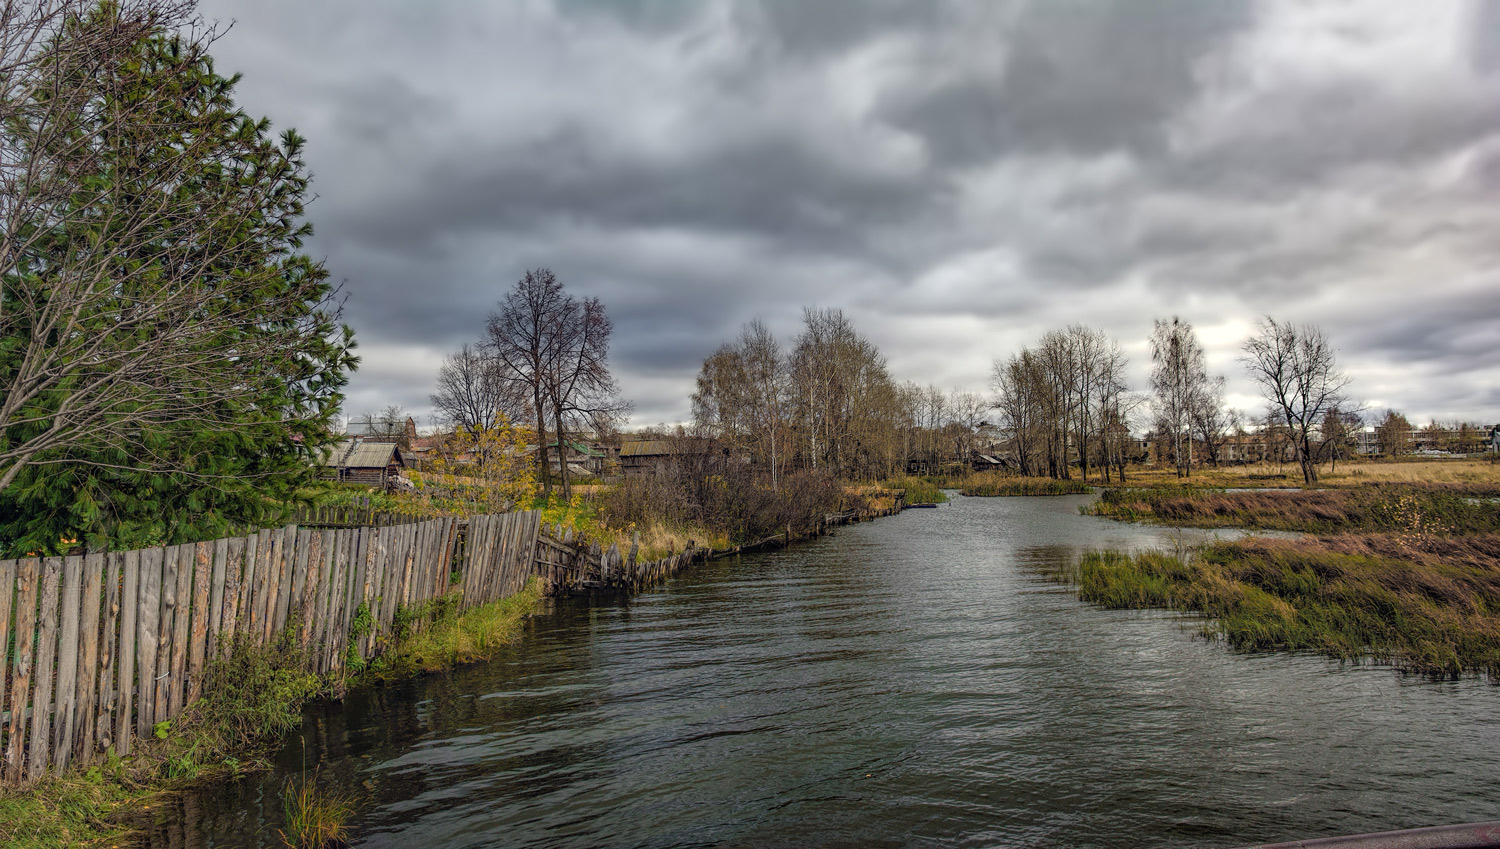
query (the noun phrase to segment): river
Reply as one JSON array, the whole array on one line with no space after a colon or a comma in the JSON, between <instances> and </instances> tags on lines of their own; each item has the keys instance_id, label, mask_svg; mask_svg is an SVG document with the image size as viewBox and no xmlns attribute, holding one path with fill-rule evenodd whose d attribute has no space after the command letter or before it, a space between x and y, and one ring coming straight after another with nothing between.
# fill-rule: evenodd
<instances>
[{"instance_id":1,"label":"river","mask_svg":"<svg viewBox=\"0 0 1500 849\"><path fill-rule=\"evenodd\" d=\"M1210 534L1122 524L1077 513L1089 496L971 499L846 528L791 550L707 563L629 601L567 601L531 621L518 647L483 665L368 689L308 711L303 730L278 756L277 769L205 789L159 810L153 846L280 847L281 787L289 774L318 767L321 782L358 796L354 846L383 847L1220 846L1499 818L1497 688L1481 680L1435 682L1313 656L1240 654L1198 636L1193 618L1162 612L1105 611L1085 604L1050 576L1091 547L1173 547Z\"/></svg>"}]
</instances>

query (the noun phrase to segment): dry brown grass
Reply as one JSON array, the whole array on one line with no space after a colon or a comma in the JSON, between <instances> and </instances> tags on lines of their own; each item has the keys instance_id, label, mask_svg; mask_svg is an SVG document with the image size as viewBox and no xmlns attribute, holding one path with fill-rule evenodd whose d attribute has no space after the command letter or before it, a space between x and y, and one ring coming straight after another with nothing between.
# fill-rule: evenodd
<instances>
[{"instance_id":1,"label":"dry brown grass","mask_svg":"<svg viewBox=\"0 0 1500 849\"><path fill-rule=\"evenodd\" d=\"M1403 533L1414 538L1500 532L1500 506L1472 496L1495 496L1497 487L1486 484L1409 484L1381 483L1343 489L1292 491L1245 491L1233 492L1176 487L1107 490L1090 508L1091 513L1129 521L1149 521L1180 526L1205 527L1237 527L1317 533L1354 531Z\"/></svg>"},{"instance_id":2,"label":"dry brown grass","mask_svg":"<svg viewBox=\"0 0 1500 849\"><path fill-rule=\"evenodd\" d=\"M1138 487L1185 484L1213 487L1250 488L1300 486L1302 482L1300 471L1294 464L1279 464L1261 463L1249 465L1227 466L1219 468L1205 467L1194 468L1188 478L1179 478L1170 465L1153 467L1133 467L1128 470L1125 486ZM1112 480L1110 485L1122 485L1117 481ZM1091 480L1097 483L1097 476L1092 476Z\"/></svg>"},{"instance_id":3,"label":"dry brown grass","mask_svg":"<svg viewBox=\"0 0 1500 849\"><path fill-rule=\"evenodd\" d=\"M1454 458L1392 461L1387 459L1342 461L1334 467L1324 463L1320 468L1319 486L1346 487L1375 482L1489 485L1500 486L1500 463L1481 458ZM1301 487L1303 483L1300 471L1294 463L1260 463L1251 465L1195 468L1189 478L1179 479L1171 467L1131 468L1126 485L1134 487L1185 484L1208 487L1247 488L1283 487Z\"/></svg>"},{"instance_id":4,"label":"dry brown grass","mask_svg":"<svg viewBox=\"0 0 1500 849\"><path fill-rule=\"evenodd\" d=\"M636 528L640 535L639 561L654 561L672 553L684 551L690 544L717 549L726 549L730 547L728 535L721 531L716 532L703 528L688 528L669 525L658 521ZM629 540L622 535L621 551L628 550Z\"/></svg>"},{"instance_id":5,"label":"dry brown grass","mask_svg":"<svg viewBox=\"0 0 1500 849\"><path fill-rule=\"evenodd\" d=\"M1344 486L1375 482L1400 483L1472 484L1500 486L1500 463L1482 459L1469 459L1465 458L1394 462L1378 460L1339 465L1338 472L1325 474L1321 482L1331 485Z\"/></svg>"}]
</instances>

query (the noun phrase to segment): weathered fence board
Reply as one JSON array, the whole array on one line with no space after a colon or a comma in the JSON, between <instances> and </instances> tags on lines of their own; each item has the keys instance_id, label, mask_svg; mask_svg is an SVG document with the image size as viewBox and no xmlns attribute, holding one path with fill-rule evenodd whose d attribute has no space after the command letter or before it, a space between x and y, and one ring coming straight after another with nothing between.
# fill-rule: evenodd
<instances>
[{"instance_id":1,"label":"weathered fence board","mask_svg":"<svg viewBox=\"0 0 1500 849\"><path fill-rule=\"evenodd\" d=\"M27 757L27 777L33 780L40 777L49 765L54 666L57 648L59 594L62 566L60 558L50 557L43 560L43 577L41 604L38 614L39 625L34 672L36 684L32 702L31 734L30 747Z\"/></svg>"},{"instance_id":2,"label":"weathered fence board","mask_svg":"<svg viewBox=\"0 0 1500 849\"><path fill-rule=\"evenodd\" d=\"M225 589L228 582L227 573L229 559L228 550L229 539L220 539L212 543L212 566L208 615L208 643L206 649L207 656L213 657L218 644L218 635L223 617L223 606Z\"/></svg>"},{"instance_id":3,"label":"weathered fence board","mask_svg":"<svg viewBox=\"0 0 1500 849\"><path fill-rule=\"evenodd\" d=\"M29 694L29 683L33 652L33 640L36 606L38 563L34 559L21 562L16 569L17 583L14 636L15 648L14 678L11 690L11 706L9 716L9 742L5 752L5 774L8 780L15 781L22 778L26 716Z\"/></svg>"},{"instance_id":4,"label":"weathered fence board","mask_svg":"<svg viewBox=\"0 0 1500 849\"><path fill-rule=\"evenodd\" d=\"M157 723L170 717L172 664L172 643L177 605L177 590L178 556L177 545L162 549L160 596L160 611L156 639L156 662L154 672L154 699L153 714Z\"/></svg>"},{"instance_id":5,"label":"weathered fence board","mask_svg":"<svg viewBox=\"0 0 1500 849\"><path fill-rule=\"evenodd\" d=\"M155 688L158 646L158 625L161 613L161 593L163 552L159 547L141 551L140 566L139 614L137 620L137 720L136 735L143 738L150 734L155 722Z\"/></svg>"},{"instance_id":6,"label":"weathered fence board","mask_svg":"<svg viewBox=\"0 0 1500 849\"><path fill-rule=\"evenodd\" d=\"M77 677L81 633L80 612L83 557L73 556L62 559L60 614L61 625L57 653L57 674L53 713L53 726L50 740L52 759L59 768L65 768L70 759L73 740L74 723L77 715Z\"/></svg>"},{"instance_id":7,"label":"weathered fence board","mask_svg":"<svg viewBox=\"0 0 1500 849\"><path fill-rule=\"evenodd\" d=\"M176 608L173 622L171 664L170 668L168 716L175 716L181 713L186 703L188 655L188 643L191 631L191 611L196 545L184 544L177 547L177 567Z\"/></svg>"},{"instance_id":8,"label":"weathered fence board","mask_svg":"<svg viewBox=\"0 0 1500 849\"><path fill-rule=\"evenodd\" d=\"M135 695L138 688L136 683L139 598L141 568L139 550L124 553L122 568L120 606L119 672L116 678L119 690L114 736L118 752L123 756L130 754L133 736L131 722L137 702Z\"/></svg>"},{"instance_id":9,"label":"weathered fence board","mask_svg":"<svg viewBox=\"0 0 1500 849\"><path fill-rule=\"evenodd\" d=\"M190 645L187 673L186 704L198 698L202 684L202 679L208 654L208 633L210 608L213 544L209 542L200 542L193 547L193 580L192 615L189 635Z\"/></svg>"},{"instance_id":10,"label":"weathered fence board","mask_svg":"<svg viewBox=\"0 0 1500 849\"><path fill-rule=\"evenodd\" d=\"M6 705L7 662L10 650L8 634L15 633L10 628L11 615L15 590L16 564L14 560L0 561L0 638L4 638L0 643L0 712L4 712ZM4 718L0 716L0 729L5 726ZM4 773L3 762L0 762L0 777ZM3 758L3 751L0 751L0 758Z\"/></svg>"},{"instance_id":11,"label":"weathered fence board","mask_svg":"<svg viewBox=\"0 0 1500 849\"><path fill-rule=\"evenodd\" d=\"M94 736L91 743L94 752L106 750L114 743L115 717L119 702L119 692L128 685L115 686L118 661L123 553L106 554L107 563L104 584L103 630L101 634L99 667L96 679L98 696Z\"/></svg>"}]
</instances>

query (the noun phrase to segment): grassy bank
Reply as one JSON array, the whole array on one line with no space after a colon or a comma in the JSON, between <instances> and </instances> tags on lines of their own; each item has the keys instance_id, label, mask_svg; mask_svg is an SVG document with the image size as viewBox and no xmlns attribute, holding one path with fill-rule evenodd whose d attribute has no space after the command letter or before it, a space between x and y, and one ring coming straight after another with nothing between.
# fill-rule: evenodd
<instances>
[{"instance_id":1,"label":"grassy bank","mask_svg":"<svg viewBox=\"0 0 1500 849\"><path fill-rule=\"evenodd\" d=\"M1500 503L1491 499L1500 492L1488 485L1380 484L1337 490L1228 492L1183 486L1106 490L1086 512L1127 521L1148 521L1186 527L1240 527L1324 534L1349 531L1410 534L1421 537L1500 532Z\"/></svg>"},{"instance_id":2,"label":"grassy bank","mask_svg":"<svg viewBox=\"0 0 1500 849\"><path fill-rule=\"evenodd\" d=\"M127 836L132 818L148 811L155 797L193 782L220 778L244 770L260 768L285 734L299 726L305 703L339 688L379 679L436 671L485 659L518 637L525 618L538 610L542 602L541 580L534 579L517 595L458 614L456 604L440 604L431 611L437 618L425 627L413 620L392 650L351 681L326 682L302 671L304 662L288 629L288 638L263 648L239 641L206 671L204 694L181 718L157 726L155 739L142 741L129 759L110 758L83 771L45 779L30 787L0 790L0 846L16 849L58 849L86 845L109 845Z\"/></svg>"},{"instance_id":3,"label":"grassy bank","mask_svg":"<svg viewBox=\"0 0 1500 849\"><path fill-rule=\"evenodd\" d=\"M936 504L947 503L948 499L938 484L929 479L909 476L890 479L880 485L889 490L901 490L904 494L904 503L910 505Z\"/></svg>"},{"instance_id":4,"label":"grassy bank","mask_svg":"<svg viewBox=\"0 0 1500 849\"><path fill-rule=\"evenodd\" d=\"M1500 679L1500 535L1443 541L1432 550L1417 550L1394 534L1308 541L1251 540L1213 545L1188 560L1160 553L1131 555L1100 551L1085 556L1076 575L1080 599L1112 608L1166 608L1197 612L1210 617L1202 631L1242 650L1311 651L1346 660L1369 659L1388 662L1405 671L1449 677L1475 671Z\"/></svg>"},{"instance_id":5,"label":"grassy bank","mask_svg":"<svg viewBox=\"0 0 1500 849\"><path fill-rule=\"evenodd\" d=\"M962 495L983 497L1006 496L1051 496L1087 494L1093 492L1093 485L1077 480L1056 480L1048 478L1020 477L992 472L979 472L954 481L954 485Z\"/></svg>"}]
</instances>

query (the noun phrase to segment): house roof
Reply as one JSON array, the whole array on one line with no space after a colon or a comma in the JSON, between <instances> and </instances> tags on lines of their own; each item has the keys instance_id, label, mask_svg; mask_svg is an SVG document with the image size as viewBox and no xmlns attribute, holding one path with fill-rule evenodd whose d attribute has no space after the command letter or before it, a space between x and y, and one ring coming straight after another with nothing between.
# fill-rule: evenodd
<instances>
[{"instance_id":1,"label":"house roof","mask_svg":"<svg viewBox=\"0 0 1500 849\"><path fill-rule=\"evenodd\" d=\"M590 457L605 457L604 453L589 446L583 443L571 440L566 440L565 444L569 449L577 453ZM548 447L555 449L557 446L557 441L548 442Z\"/></svg>"},{"instance_id":2,"label":"house roof","mask_svg":"<svg viewBox=\"0 0 1500 849\"><path fill-rule=\"evenodd\" d=\"M639 441L622 442L620 454L622 458L633 457L660 456L673 454L672 442L668 440L645 440Z\"/></svg>"},{"instance_id":3,"label":"house roof","mask_svg":"<svg viewBox=\"0 0 1500 849\"><path fill-rule=\"evenodd\" d=\"M324 456L321 465L338 468L385 468L393 461L404 467L405 464L398 446L394 443L380 443L348 439L334 445Z\"/></svg>"},{"instance_id":4,"label":"house roof","mask_svg":"<svg viewBox=\"0 0 1500 849\"><path fill-rule=\"evenodd\" d=\"M622 442L620 454L621 458L663 456L697 454L708 454L714 450L715 442L710 439L660 439L658 440L642 440Z\"/></svg>"}]
</instances>

